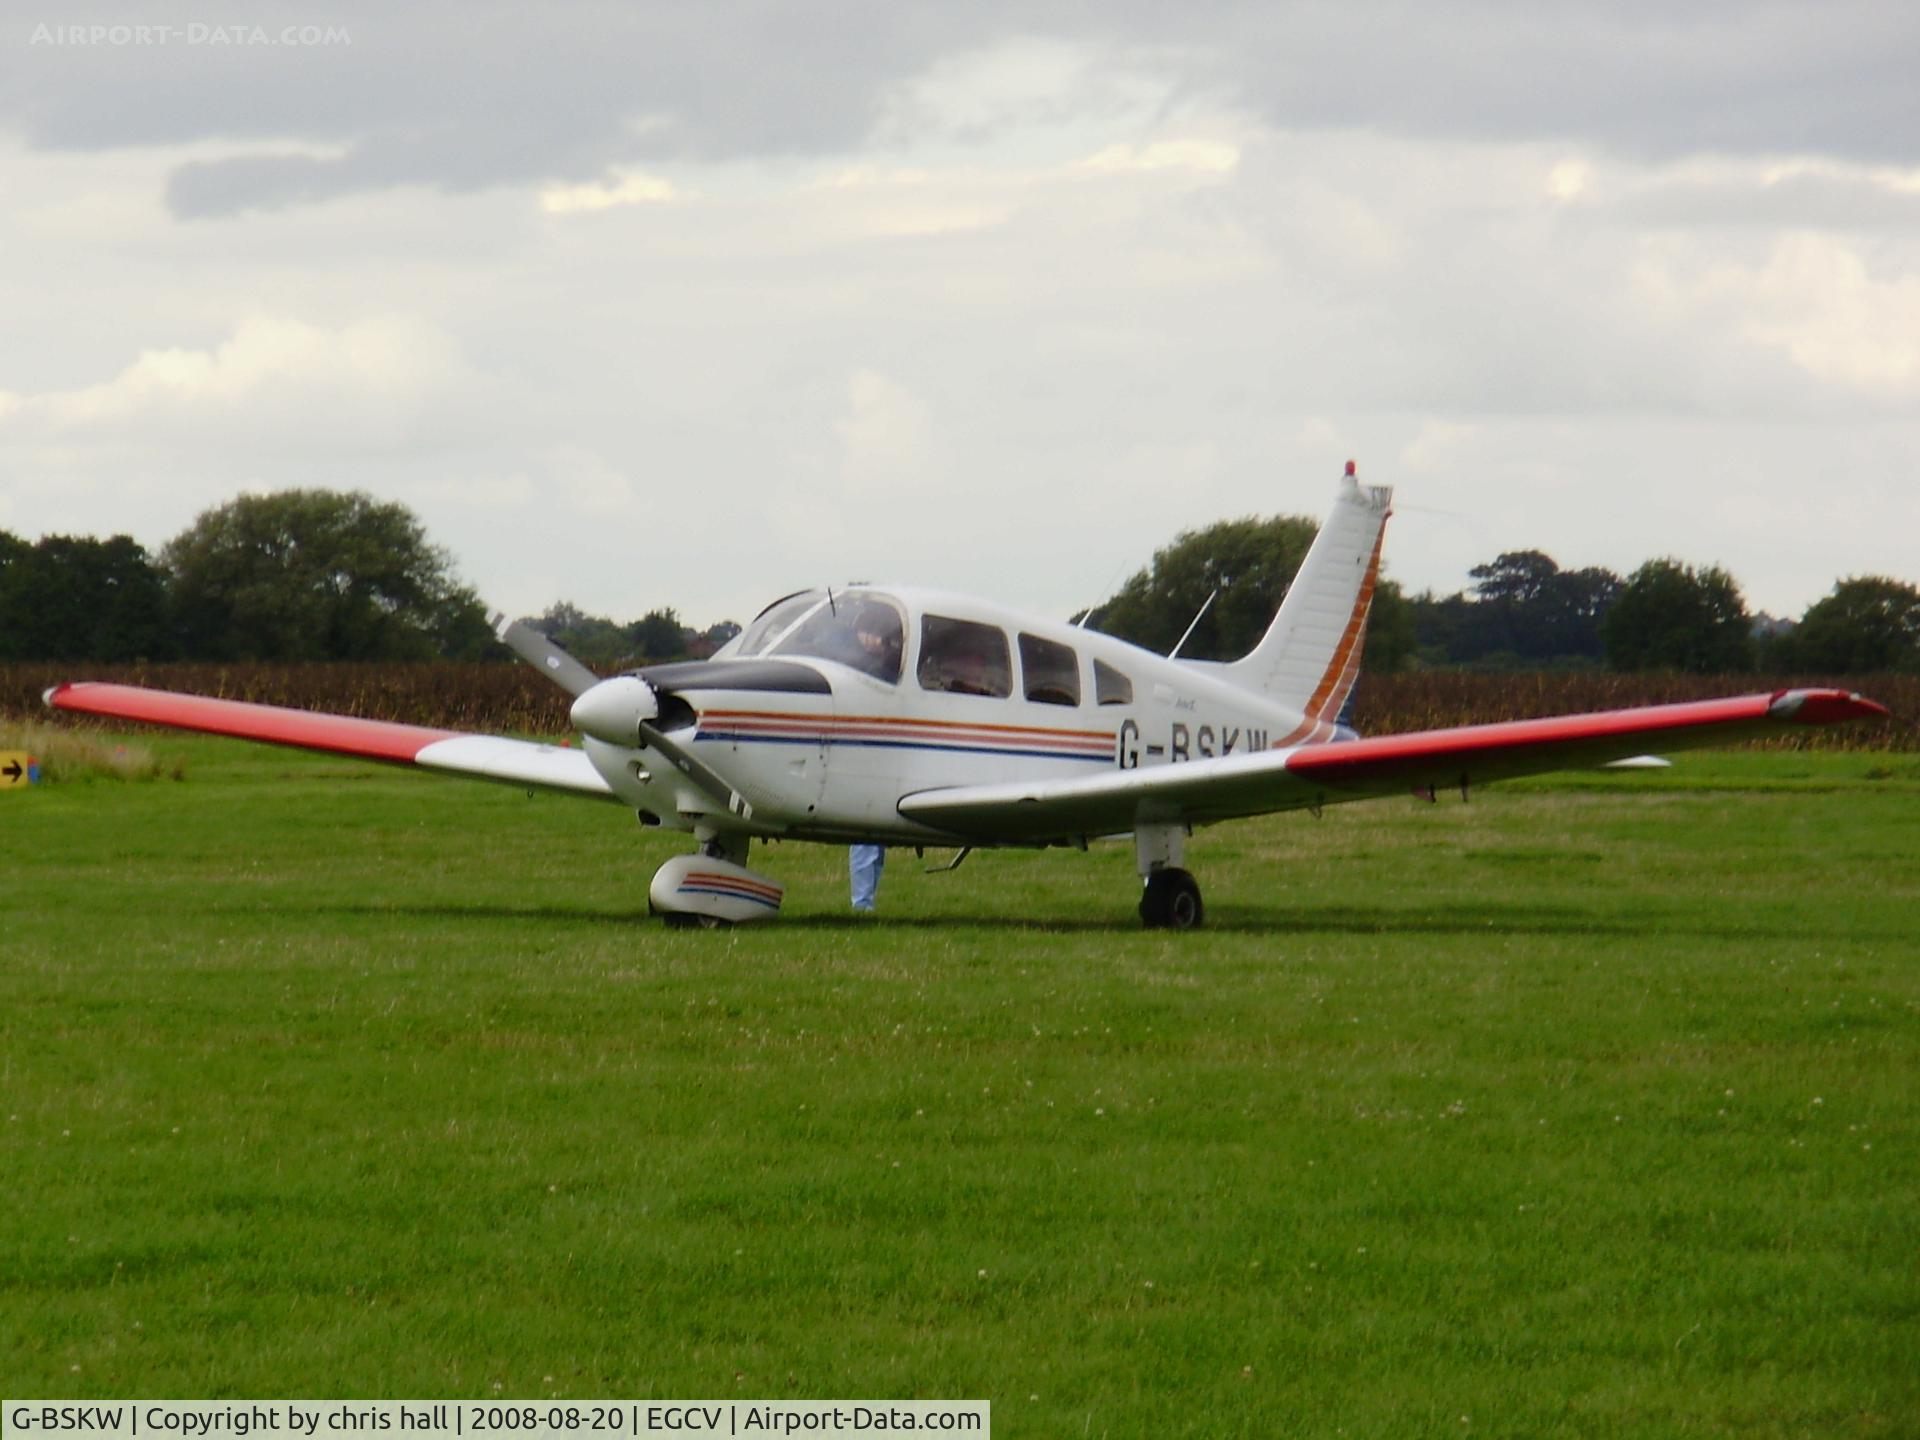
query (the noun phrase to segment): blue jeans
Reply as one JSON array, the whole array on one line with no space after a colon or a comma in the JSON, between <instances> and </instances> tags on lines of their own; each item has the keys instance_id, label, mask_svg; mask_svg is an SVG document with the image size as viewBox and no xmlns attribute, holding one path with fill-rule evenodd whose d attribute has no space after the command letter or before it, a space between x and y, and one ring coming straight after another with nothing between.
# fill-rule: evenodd
<instances>
[{"instance_id":1,"label":"blue jeans","mask_svg":"<svg viewBox=\"0 0 1920 1440\"><path fill-rule=\"evenodd\" d=\"M852 906L855 910L871 912L876 909L876 897L885 859L885 848L877 845L855 845L849 848L849 862Z\"/></svg>"}]
</instances>

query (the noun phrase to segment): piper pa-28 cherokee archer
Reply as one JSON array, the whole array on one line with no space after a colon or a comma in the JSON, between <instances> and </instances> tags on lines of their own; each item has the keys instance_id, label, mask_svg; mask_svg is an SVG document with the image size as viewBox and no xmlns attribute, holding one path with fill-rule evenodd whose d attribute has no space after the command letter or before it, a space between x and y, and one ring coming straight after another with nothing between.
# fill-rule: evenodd
<instances>
[{"instance_id":1,"label":"piper pa-28 cherokee archer","mask_svg":"<svg viewBox=\"0 0 1920 1440\"><path fill-rule=\"evenodd\" d=\"M1162 657L1113 637L929 589L867 586L798 592L773 603L711 660L658 665L602 680L528 627L500 622L500 638L576 697L570 711L581 749L108 684L66 684L46 694L53 708L345 754L618 802L645 824L692 832L698 851L666 862L650 883L651 907L673 923L714 924L768 918L781 908L783 886L745 864L755 838L923 847L1081 846L1101 836L1134 836L1145 925L1186 930L1202 923L1201 891L1181 861L1195 825L1408 792L1422 794L1548 770L1611 764L1634 756L1887 713L1878 704L1842 690L1803 690L1361 739L1339 719L1357 675L1392 489L1359 484L1350 463L1334 505L1262 641L1230 664Z\"/></svg>"}]
</instances>

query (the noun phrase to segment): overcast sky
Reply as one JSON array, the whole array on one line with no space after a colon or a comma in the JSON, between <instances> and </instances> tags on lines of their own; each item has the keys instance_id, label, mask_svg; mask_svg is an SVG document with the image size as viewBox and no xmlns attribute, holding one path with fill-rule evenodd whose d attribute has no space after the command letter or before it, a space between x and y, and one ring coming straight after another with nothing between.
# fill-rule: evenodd
<instances>
[{"instance_id":1,"label":"overcast sky","mask_svg":"<svg viewBox=\"0 0 1920 1440\"><path fill-rule=\"evenodd\" d=\"M204 509L250 489L357 487L410 505L487 601L524 614L563 598L622 620L670 604L692 623L746 618L769 598L816 581L916 579L1060 614L1101 597L1179 530L1249 513L1321 513L1348 458L1398 492L1388 571L1409 588L1459 589L1470 566L1514 547L1625 571L1656 554L1728 567L1755 608L1796 616L1843 574L1920 572L1920 8L1889 3L1061 4L329 3L11 7L0 44L0 529L132 535L156 550Z\"/></svg>"}]
</instances>

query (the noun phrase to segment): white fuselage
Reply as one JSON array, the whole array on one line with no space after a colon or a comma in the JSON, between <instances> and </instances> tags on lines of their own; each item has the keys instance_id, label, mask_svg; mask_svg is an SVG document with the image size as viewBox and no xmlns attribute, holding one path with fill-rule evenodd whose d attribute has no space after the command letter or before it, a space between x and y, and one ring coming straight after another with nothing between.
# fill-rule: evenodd
<instances>
[{"instance_id":1,"label":"white fuselage","mask_svg":"<svg viewBox=\"0 0 1920 1440\"><path fill-rule=\"evenodd\" d=\"M1265 750L1300 727L1302 715L1209 673L1212 666L1166 659L1115 638L958 596L913 588L881 587L835 593L834 608L883 602L901 617L896 678L877 678L858 663L781 648L780 636L745 634L757 654L722 653L698 671L698 683L679 689L669 677L655 683L684 703L659 717L663 745L622 746L587 737L587 751L608 784L648 822L675 828L837 842L940 843L953 838L899 814L902 797L933 789L1067 778ZM984 682L997 693L961 693L943 686L936 650L957 629L972 643L1004 636L1005 660ZM813 688L783 688L755 670L753 660L770 656L808 671ZM788 627L829 624L824 597L810 621L791 621ZM755 683L730 689L728 666Z\"/></svg>"}]
</instances>

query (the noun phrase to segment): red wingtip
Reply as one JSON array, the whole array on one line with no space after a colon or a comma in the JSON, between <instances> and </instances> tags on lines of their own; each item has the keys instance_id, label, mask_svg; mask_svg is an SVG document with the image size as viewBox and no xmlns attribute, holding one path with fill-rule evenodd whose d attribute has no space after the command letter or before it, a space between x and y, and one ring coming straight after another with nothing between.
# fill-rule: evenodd
<instances>
[{"instance_id":1,"label":"red wingtip","mask_svg":"<svg viewBox=\"0 0 1920 1440\"><path fill-rule=\"evenodd\" d=\"M1855 718L1877 718L1890 717L1892 713L1889 708L1857 693L1852 693L1845 697L1852 708L1846 713Z\"/></svg>"},{"instance_id":2,"label":"red wingtip","mask_svg":"<svg viewBox=\"0 0 1920 1440\"><path fill-rule=\"evenodd\" d=\"M1891 713L1887 708L1856 693L1830 689L1782 692L1774 697L1772 708L1782 718L1801 724L1826 724L1852 720L1886 717Z\"/></svg>"}]
</instances>

